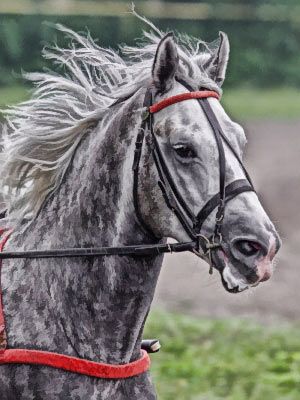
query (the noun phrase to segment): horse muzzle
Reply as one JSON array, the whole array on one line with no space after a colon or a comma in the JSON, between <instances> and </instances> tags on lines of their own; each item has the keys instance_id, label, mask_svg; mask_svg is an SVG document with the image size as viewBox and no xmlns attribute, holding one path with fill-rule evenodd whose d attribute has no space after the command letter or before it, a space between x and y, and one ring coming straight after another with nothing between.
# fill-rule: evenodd
<instances>
[{"instance_id":1,"label":"horse muzzle","mask_svg":"<svg viewBox=\"0 0 300 400\"><path fill-rule=\"evenodd\" d=\"M252 286L256 286L260 283L269 280L273 273L273 260L280 247L281 243L277 233L272 231L263 236L239 236L224 244L221 249L216 252L214 259L214 263L221 275L223 285L227 291L234 293L240 292Z\"/></svg>"}]
</instances>

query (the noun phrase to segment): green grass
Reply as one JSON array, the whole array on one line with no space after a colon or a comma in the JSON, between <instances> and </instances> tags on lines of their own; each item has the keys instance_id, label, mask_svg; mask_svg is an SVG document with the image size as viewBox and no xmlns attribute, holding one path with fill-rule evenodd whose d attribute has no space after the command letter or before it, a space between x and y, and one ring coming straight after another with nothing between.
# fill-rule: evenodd
<instances>
[{"instance_id":1,"label":"green grass","mask_svg":"<svg viewBox=\"0 0 300 400\"><path fill-rule=\"evenodd\" d=\"M279 119L300 118L300 89L285 88L267 89L262 89L238 88L224 90L224 94L222 99L222 103L228 113L233 116L240 119Z\"/></svg>"},{"instance_id":2,"label":"green grass","mask_svg":"<svg viewBox=\"0 0 300 400\"><path fill-rule=\"evenodd\" d=\"M156 312L152 313L147 324L144 337L158 337L163 345L160 353L152 355L152 366L151 370L160 400L217 400L221 399L234 400L300 400L300 347L299 326L291 326L266 328L247 321L231 320L217 320L199 319Z\"/></svg>"},{"instance_id":3,"label":"green grass","mask_svg":"<svg viewBox=\"0 0 300 400\"><path fill-rule=\"evenodd\" d=\"M238 119L279 119L300 118L300 90L289 88L265 89L235 88L237 89L226 89L222 99L222 103L229 114ZM13 104L26 99L29 97L29 90L21 86L8 87L0 88L0 107Z\"/></svg>"}]
</instances>

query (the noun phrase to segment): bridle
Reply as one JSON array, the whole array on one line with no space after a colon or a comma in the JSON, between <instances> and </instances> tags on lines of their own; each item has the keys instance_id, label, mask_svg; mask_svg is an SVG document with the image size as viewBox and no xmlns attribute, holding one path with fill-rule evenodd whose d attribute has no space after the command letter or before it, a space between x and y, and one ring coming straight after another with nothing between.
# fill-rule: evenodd
<instances>
[{"instance_id":1,"label":"bridle","mask_svg":"<svg viewBox=\"0 0 300 400\"><path fill-rule=\"evenodd\" d=\"M111 247L58 249L8 252L2 251L12 232L6 228L0 229L0 279L1 273L2 259L28 258L89 257L116 255L120 256L157 255L162 253L173 252L191 251L208 260L212 271L212 251L221 247L222 239L221 230L224 217L226 203L239 194L245 192L254 190L249 176L240 159L223 132L208 101L209 97L220 98L216 92L206 90L194 91L184 82L180 81L190 92L170 97L157 103L153 104L152 88L147 88L143 103L144 109L142 123L136 139L133 166L133 196L134 206L137 218L142 228L156 243L146 245ZM163 109L171 105L189 99L196 99L204 112L214 133L219 155L219 193L213 196L195 216L178 189L166 162L153 129L153 115ZM142 341L140 359L121 365L113 365L47 351L18 348L7 348L7 336L1 289L1 278L0 280L0 365L9 364L23 364L47 366L102 379L123 379L139 375L147 371L150 365L150 359L147 352L156 352L159 348L158 340ZM145 222L142 216L138 194L140 161L146 134L150 134L150 138L153 144L152 151L155 166L159 177L158 184L168 208L175 214L191 241L170 244L157 242L159 240ZM226 185L226 162L223 141L228 146L239 162L247 179L240 179ZM201 234L201 228L205 220L216 207L217 209L213 236L209 238Z\"/></svg>"},{"instance_id":2,"label":"bridle","mask_svg":"<svg viewBox=\"0 0 300 400\"><path fill-rule=\"evenodd\" d=\"M133 199L136 216L142 228L156 243L148 244L112 247L76 248L6 252L0 253L0 259L33 258L89 257L108 256L116 255L121 256L157 255L164 253L191 251L210 262L210 273L212 269L212 251L221 247L222 239L221 229L224 217L226 203L241 193L254 190L250 177L238 155L224 133L208 101L209 97L219 99L218 92L207 90L201 90L193 91L192 87L182 80L177 79L189 92L173 96L153 104L153 88L148 88L145 94L143 104L142 123L136 138L133 165ZM219 192L212 197L195 216L179 190L171 174L160 147L153 129L153 115L165 108L173 104L184 101L195 98L203 110L213 131L219 155ZM152 153L159 178L158 185L168 208L175 214L191 241L175 243L157 243L160 239L153 232L143 219L138 196L140 163L143 146L145 142L145 135L149 133L153 144ZM237 179L226 186L226 162L223 142L227 145L238 161L244 172L246 179ZM217 208L214 232L210 238L200 233L203 223L215 208Z\"/></svg>"},{"instance_id":3,"label":"bridle","mask_svg":"<svg viewBox=\"0 0 300 400\"><path fill-rule=\"evenodd\" d=\"M241 193L254 190L250 177L239 156L225 135L208 101L209 97L219 99L218 92L206 90L195 91L184 81L178 79L176 80L189 90L189 92L173 96L153 104L153 89L148 87L144 99L144 118L136 142L134 162L133 166L134 176L133 195L136 214L141 226L153 239L157 239L155 235L143 219L140 209L138 197L139 167L142 149L146 132L150 132L151 138L153 145L153 156L155 165L159 176L158 185L161 191L166 204L171 211L175 214L184 229L194 244L192 251L201 257L206 257L210 265L210 273L212 273L212 251L221 247L222 239L221 230L224 218L226 203ZM190 99L196 99L203 110L213 131L218 151L219 159L219 192L209 199L200 211L195 215L183 197L174 180L163 155L153 128L153 115L173 104ZM245 175L246 179L237 179L226 186L226 160L223 142L225 142L238 161ZM216 207L217 209L215 220L215 226L213 235L209 238L202 234L201 231L203 224L207 218Z\"/></svg>"}]
</instances>

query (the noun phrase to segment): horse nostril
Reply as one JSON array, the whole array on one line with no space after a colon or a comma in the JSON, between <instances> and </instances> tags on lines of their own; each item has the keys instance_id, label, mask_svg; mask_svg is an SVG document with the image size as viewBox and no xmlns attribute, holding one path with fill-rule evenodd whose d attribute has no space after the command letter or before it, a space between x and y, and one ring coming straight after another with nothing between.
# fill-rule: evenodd
<instances>
[{"instance_id":1,"label":"horse nostril","mask_svg":"<svg viewBox=\"0 0 300 400\"><path fill-rule=\"evenodd\" d=\"M262 249L261 245L258 243L254 241L244 240L240 240L236 242L235 245L240 253L248 257L251 256L258 254Z\"/></svg>"}]
</instances>

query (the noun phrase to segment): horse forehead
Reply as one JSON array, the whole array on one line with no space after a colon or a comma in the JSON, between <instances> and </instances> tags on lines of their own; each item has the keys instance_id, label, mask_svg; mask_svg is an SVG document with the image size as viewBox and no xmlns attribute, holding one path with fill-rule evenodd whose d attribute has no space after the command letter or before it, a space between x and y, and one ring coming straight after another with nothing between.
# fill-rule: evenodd
<instances>
[{"instance_id":1,"label":"horse forehead","mask_svg":"<svg viewBox=\"0 0 300 400\"><path fill-rule=\"evenodd\" d=\"M157 119L156 125L159 131L164 132L168 134L175 131L190 131L194 132L198 131L202 131L210 127L202 109L196 100L190 100L175 104L163 110L160 115Z\"/></svg>"},{"instance_id":2,"label":"horse forehead","mask_svg":"<svg viewBox=\"0 0 300 400\"><path fill-rule=\"evenodd\" d=\"M196 122L185 117L180 117L172 118L172 116L158 122L155 126L155 131L158 136L165 136L174 138L178 136L183 136L187 134L195 139L199 133L203 132L203 128L200 123Z\"/></svg>"},{"instance_id":3,"label":"horse forehead","mask_svg":"<svg viewBox=\"0 0 300 400\"><path fill-rule=\"evenodd\" d=\"M196 123L201 124L202 126L203 122L207 122L207 120L201 107L197 100L188 100L181 103L177 104L178 108L176 115L177 114L179 120L178 122L183 125L191 125Z\"/></svg>"},{"instance_id":4,"label":"horse forehead","mask_svg":"<svg viewBox=\"0 0 300 400\"><path fill-rule=\"evenodd\" d=\"M169 135L172 133L201 133L202 140L204 134L209 139L213 138L211 126L201 106L197 100L187 100L172 105L161 111L156 118L156 123L157 133ZM216 117L218 120L225 134L230 140L237 139L237 143L238 145L241 138L235 136L242 136L243 140L244 133L243 129L237 124L233 122L227 114L218 100L210 97L208 100Z\"/></svg>"}]
</instances>

